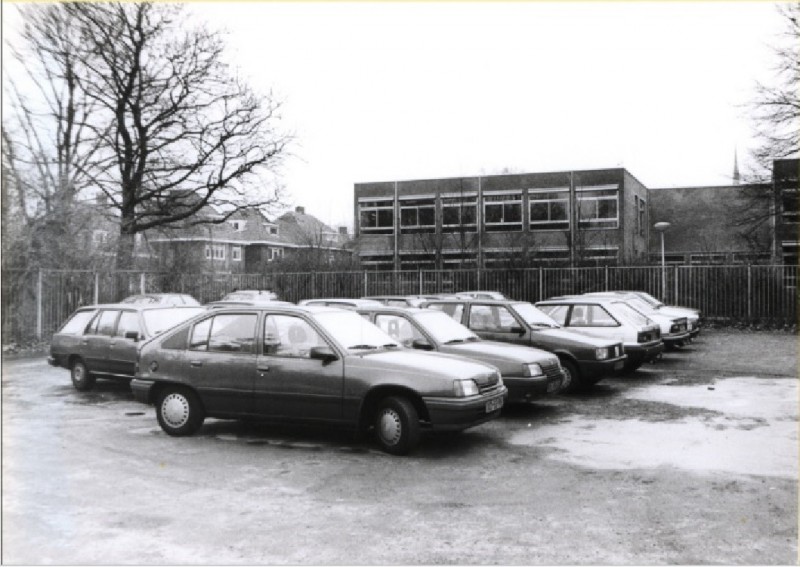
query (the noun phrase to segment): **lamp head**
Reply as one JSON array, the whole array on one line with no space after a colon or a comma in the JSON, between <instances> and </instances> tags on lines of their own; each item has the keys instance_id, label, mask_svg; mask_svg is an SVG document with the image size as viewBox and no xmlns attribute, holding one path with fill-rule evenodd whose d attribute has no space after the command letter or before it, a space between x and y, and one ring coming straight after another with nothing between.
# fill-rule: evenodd
<instances>
[{"instance_id":1,"label":"lamp head","mask_svg":"<svg viewBox=\"0 0 800 567\"><path fill-rule=\"evenodd\" d=\"M661 232L662 233L668 229L671 225L671 223L667 222L658 222L654 224L654 228L657 232Z\"/></svg>"}]
</instances>

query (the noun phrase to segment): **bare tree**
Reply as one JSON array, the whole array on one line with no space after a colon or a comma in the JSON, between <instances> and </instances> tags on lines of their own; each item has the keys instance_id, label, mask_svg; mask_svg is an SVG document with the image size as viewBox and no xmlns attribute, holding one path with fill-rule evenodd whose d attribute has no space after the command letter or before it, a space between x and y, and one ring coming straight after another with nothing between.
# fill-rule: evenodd
<instances>
[{"instance_id":1,"label":"bare tree","mask_svg":"<svg viewBox=\"0 0 800 567\"><path fill-rule=\"evenodd\" d=\"M3 223L7 225L13 218L15 234L28 244L17 247L12 255L18 265L40 265L51 266L74 265L87 257L84 249L76 243L86 219L77 218L76 201L89 180L83 172L89 169L96 146L85 126L87 117L96 110L85 92L86 60L78 34L71 25L64 4L24 6L20 9L25 21L20 45L10 47L15 59L14 71L9 71L4 82L6 105L3 122L3 164L4 198L9 200L4 207Z\"/></svg>"},{"instance_id":2,"label":"bare tree","mask_svg":"<svg viewBox=\"0 0 800 567\"><path fill-rule=\"evenodd\" d=\"M238 210L267 207L280 201L280 190L276 171L290 138L277 130L279 104L270 97L257 96L223 61L223 43L219 34L193 24L181 5L144 3L69 3L31 7L22 12L27 23L23 41L40 73L34 73L26 58L29 81L44 95L46 113L28 107L26 90L17 85L10 86L17 109L14 127L5 128L11 141L6 161L25 165L25 176L19 169L8 172L17 182L21 211L28 211L31 194L45 207L73 201L80 188L89 185L104 196L119 225L117 268L132 268L135 235L152 228L223 222ZM203 207L214 206L219 215L196 215ZM70 219L68 213L55 218Z\"/></svg>"}]
</instances>

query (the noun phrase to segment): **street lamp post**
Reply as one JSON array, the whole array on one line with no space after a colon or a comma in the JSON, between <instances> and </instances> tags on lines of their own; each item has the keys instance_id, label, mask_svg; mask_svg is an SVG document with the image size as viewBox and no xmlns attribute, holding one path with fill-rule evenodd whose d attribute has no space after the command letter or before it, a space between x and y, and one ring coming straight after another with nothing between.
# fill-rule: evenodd
<instances>
[{"instance_id":1,"label":"street lamp post","mask_svg":"<svg viewBox=\"0 0 800 567\"><path fill-rule=\"evenodd\" d=\"M665 256L664 233L670 226L670 222L657 222L654 226L655 230L660 233L661 245L661 255L662 289L661 300L666 302L666 275Z\"/></svg>"}]
</instances>

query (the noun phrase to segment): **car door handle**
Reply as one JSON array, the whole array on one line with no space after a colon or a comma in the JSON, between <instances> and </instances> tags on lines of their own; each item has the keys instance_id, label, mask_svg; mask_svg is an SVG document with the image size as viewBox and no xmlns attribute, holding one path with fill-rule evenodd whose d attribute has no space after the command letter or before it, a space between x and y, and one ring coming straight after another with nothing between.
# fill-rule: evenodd
<instances>
[{"instance_id":1,"label":"car door handle","mask_svg":"<svg viewBox=\"0 0 800 567\"><path fill-rule=\"evenodd\" d=\"M190 360L190 365L194 367L201 367L203 364L203 362L198 360L192 360L191 362Z\"/></svg>"},{"instance_id":2,"label":"car door handle","mask_svg":"<svg viewBox=\"0 0 800 567\"><path fill-rule=\"evenodd\" d=\"M268 366L260 366L256 369L260 372L268 372L270 369L270 367Z\"/></svg>"}]
</instances>

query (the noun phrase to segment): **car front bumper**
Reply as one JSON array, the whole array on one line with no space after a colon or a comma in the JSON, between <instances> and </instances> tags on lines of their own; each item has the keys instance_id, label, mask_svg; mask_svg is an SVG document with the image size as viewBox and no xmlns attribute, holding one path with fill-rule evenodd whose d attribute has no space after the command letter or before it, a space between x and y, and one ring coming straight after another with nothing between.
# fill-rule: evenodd
<instances>
[{"instance_id":1,"label":"car front bumper","mask_svg":"<svg viewBox=\"0 0 800 567\"><path fill-rule=\"evenodd\" d=\"M508 395L508 388L503 385L487 394L465 398L423 398L430 418L430 430L437 431L456 431L475 426L498 417Z\"/></svg>"},{"instance_id":2,"label":"car front bumper","mask_svg":"<svg viewBox=\"0 0 800 567\"><path fill-rule=\"evenodd\" d=\"M564 377L563 371L559 371L557 374L532 377L516 376L503 376L503 381L508 390L508 402L525 402L558 392L561 388L563 383Z\"/></svg>"},{"instance_id":3,"label":"car front bumper","mask_svg":"<svg viewBox=\"0 0 800 567\"><path fill-rule=\"evenodd\" d=\"M628 357L627 353L622 356L610 359L602 360L578 360L579 369L583 377L588 379L605 376L611 376L623 368Z\"/></svg>"},{"instance_id":4,"label":"car front bumper","mask_svg":"<svg viewBox=\"0 0 800 567\"><path fill-rule=\"evenodd\" d=\"M685 332L664 335L662 333L662 340L666 346L676 345L680 345L691 337L690 331L683 331Z\"/></svg>"},{"instance_id":5,"label":"car front bumper","mask_svg":"<svg viewBox=\"0 0 800 567\"><path fill-rule=\"evenodd\" d=\"M152 403L150 397L151 388L154 384L154 380L145 380L137 378L134 378L130 383L131 390L136 401L147 404Z\"/></svg>"}]
</instances>

